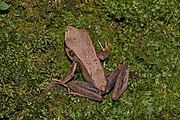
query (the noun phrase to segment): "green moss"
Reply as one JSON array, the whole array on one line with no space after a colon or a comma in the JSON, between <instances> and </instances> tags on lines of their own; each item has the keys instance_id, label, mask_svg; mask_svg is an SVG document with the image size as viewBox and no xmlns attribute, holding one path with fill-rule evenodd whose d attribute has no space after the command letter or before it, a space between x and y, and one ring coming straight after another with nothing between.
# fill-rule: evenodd
<instances>
[{"instance_id":1,"label":"green moss","mask_svg":"<svg viewBox=\"0 0 180 120\"><path fill-rule=\"evenodd\" d=\"M180 43L180 34L179 30L180 24L180 20L179 1L170 1L166 0L162 1L137 1L127 0L129 1L91 0L87 1L73 0L66 1L60 0L39 1L35 0L28 1L24 0L20 0L12 1L6 0L6 3L11 6L7 11L0 11L0 87L0 112L0 118L8 119L16 119L22 117L26 120L31 119L110 119L180 119L180 110L179 95L180 85L179 81L180 75L179 49ZM89 30L91 35L92 40L98 52L100 49L97 40L103 43L108 42L110 45L111 54L104 69L107 76L113 69L124 61L131 70L139 72L139 78L136 79L130 78L129 82L129 86L127 90L118 101L111 101L111 95L106 95L101 103L76 96L70 95L66 95L66 89L58 85L50 84L52 75L59 78L69 72L71 64L64 50L64 31L67 25L72 25L78 28L85 28ZM76 80L82 77L77 69Z\"/></svg>"}]
</instances>

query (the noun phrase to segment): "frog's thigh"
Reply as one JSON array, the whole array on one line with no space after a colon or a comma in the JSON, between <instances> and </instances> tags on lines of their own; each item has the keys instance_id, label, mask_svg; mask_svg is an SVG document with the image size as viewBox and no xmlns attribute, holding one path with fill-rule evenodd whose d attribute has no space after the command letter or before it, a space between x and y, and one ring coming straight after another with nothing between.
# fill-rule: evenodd
<instances>
[{"instance_id":1,"label":"frog's thigh","mask_svg":"<svg viewBox=\"0 0 180 120\"><path fill-rule=\"evenodd\" d=\"M72 91L73 89L73 92L68 92L68 94L72 94L79 95L79 96L88 98L93 100L100 101L102 100L101 91L99 90L89 83L84 81L72 81L68 83L67 82L68 89L69 87Z\"/></svg>"},{"instance_id":2,"label":"frog's thigh","mask_svg":"<svg viewBox=\"0 0 180 120\"><path fill-rule=\"evenodd\" d=\"M123 74L124 75L120 74L119 75L117 78L114 88L112 96L112 99L115 100L119 99L119 97L123 94L126 89L128 85L128 81L129 69L125 71L125 76L123 72Z\"/></svg>"}]
</instances>

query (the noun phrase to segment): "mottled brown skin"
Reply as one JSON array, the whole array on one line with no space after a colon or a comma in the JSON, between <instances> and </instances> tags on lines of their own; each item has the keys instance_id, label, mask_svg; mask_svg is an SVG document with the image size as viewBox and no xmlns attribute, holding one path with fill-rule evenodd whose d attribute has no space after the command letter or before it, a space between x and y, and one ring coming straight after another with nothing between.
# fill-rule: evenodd
<instances>
[{"instance_id":1,"label":"mottled brown skin","mask_svg":"<svg viewBox=\"0 0 180 120\"><path fill-rule=\"evenodd\" d=\"M74 94L91 99L98 101L102 101L102 95L103 95L108 92L114 87L112 98L113 100L117 100L125 90L127 87L129 70L126 70L125 65L123 64L119 66L111 73L107 79L106 78L104 74L104 71L100 62L100 60L104 60L105 59L109 56L109 52L107 49L103 49L103 51L97 54L91 41L90 36L88 31L84 29L78 29L71 26L68 26L66 30L65 35L66 52L70 59L73 61L72 66L70 73L61 80L58 80L54 78L52 79L54 80L60 84L70 89L69 94ZM85 81L69 81L74 75L77 64L79 64L81 71Z\"/></svg>"}]
</instances>

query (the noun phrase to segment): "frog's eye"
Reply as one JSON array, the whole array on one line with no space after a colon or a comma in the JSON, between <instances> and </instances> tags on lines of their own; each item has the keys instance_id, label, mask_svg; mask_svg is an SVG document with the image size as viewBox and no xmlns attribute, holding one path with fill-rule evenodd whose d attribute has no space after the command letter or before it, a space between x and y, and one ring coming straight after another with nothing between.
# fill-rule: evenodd
<instances>
[{"instance_id":1,"label":"frog's eye","mask_svg":"<svg viewBox=\"0 0 180 120\"><path fill-rule=\"evenodd\" d=\"M65 31L66 32L68 32L67 28Z\"/></svg>"},{"instance_id":2,"label":"frog's eye","mask_svg":"<svg viewBox=\"0 0 180 120\"><path fill-rule=\"evenodd\" d=\"M68 52L71 57L74 57L75 55L75 54L72 50L68 50L70 51Z\"/></svg>"}]
</instances>

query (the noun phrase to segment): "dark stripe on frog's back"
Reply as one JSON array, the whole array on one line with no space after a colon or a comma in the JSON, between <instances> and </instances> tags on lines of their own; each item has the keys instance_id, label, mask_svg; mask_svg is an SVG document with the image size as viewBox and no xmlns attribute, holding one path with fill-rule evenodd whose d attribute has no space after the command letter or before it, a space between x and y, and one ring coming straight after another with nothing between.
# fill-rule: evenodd
<instances>
[{"instance_id":1,"label":"dark stripe on frog's back","mask_svg":"<svg viewBox=\"0 0 180 120\"><path fill-rule=\"evenodd\" d=\"M74 51L74 52L80 61L81 60L84 65L89 73L90 73L90 75L93 79L94 81L94 85L95 83L98 84L94 86L97 86L99 89L100 85L106 85L106 82L103 69L101 64L97 57L96 53L89 35L89 32L87 30L81 29L71 28L71 33L68 33L68 40L66 40L66 43L67 47Z\"/></svg>"}]
</instances>

